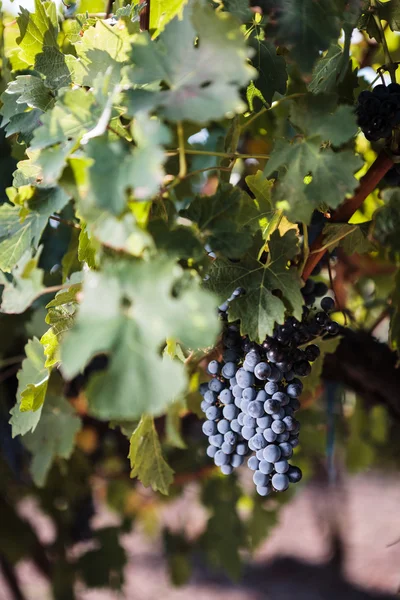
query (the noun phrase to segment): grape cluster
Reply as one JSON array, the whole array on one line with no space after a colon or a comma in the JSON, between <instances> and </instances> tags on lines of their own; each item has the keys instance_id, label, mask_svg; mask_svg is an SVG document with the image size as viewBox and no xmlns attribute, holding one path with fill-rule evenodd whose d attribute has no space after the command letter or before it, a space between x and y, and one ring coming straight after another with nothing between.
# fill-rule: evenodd
<instances>
[{"instance_id":1,"label":"grape cluster","mask_svg":"<svg viewBox=\"0 0 400 600\"><path fill-rule=\"evenodd\" d=\"M223 336L223 355L221 361L213 360L208 364L208 371L212 378L208 383L201 384L200 391L203 397L201 407L207 418L203 425L203 431L209 442L207 453L224 474L231 474L233 469L242 465L247 454L254 453L247 461L248 467L254 471L253 480L260 495L267 496L274 490L278 492L285 491L290 484L300 481L302 474L299 468L289 464L294 448L298 445L300 426L294 415L300 407L299 400L303 387L300 377L305 377L311 373L311 363L317 359L320 353L318 346L312 342L316 337L337 335L339 325L331 320L328 313L334 308L334 300L325 296L320 303L321 310L310 311L305 305L301 322L290 316L283 325L276 326L273 336L269 336L260 344L251 342L248 337L241 335L238 323L226 324ZM221 309L221 313L229 309L229 302L246 291L238 289Z\"/></svg>"},{"instance_id":2,"label":"grape cluster","mask_svg":"<svg viewBox=\"0 0 400 600\"><path fill-rule=\"evenodd\" d=\"M376 141L383 138L390 138L393 128L400 124L400 85L396 83L392 83L387 86L383 85L378 85L371 91L366 90L361 92L358 98L358 104L356 110L358 119L358 123L367 139L370 141Z\"/></svg>"}]
</instances>

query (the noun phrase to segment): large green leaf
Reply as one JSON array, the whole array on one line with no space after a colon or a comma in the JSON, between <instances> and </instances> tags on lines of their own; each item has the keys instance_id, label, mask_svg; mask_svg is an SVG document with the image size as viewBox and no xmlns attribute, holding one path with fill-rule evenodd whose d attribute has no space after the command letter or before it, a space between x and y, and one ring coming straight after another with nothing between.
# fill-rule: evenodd
<instances>
[{"instance_id":1,"label":"large green leaf","mask_svg":"<svg viewBox=\"0 0 400 600\"><path fill-rule=\"evenodd\" d=\"M12 436L23 435L30 431L34 431L40 419L42 410L42 406L46 393L49 375L49 371L45 366L45 358L42 346L37 338L30 339L25 347L26 356L18 373L18 383L17 400L15 405L10 412L11 416L10 423L12 427Z\"/></svg>"},{"instance_id":2,"label":"large green leaf","mask_svg":"<svg viewBox=\"0 0 400 600\"><path fill-rule=\"evenodd\" d=\"M252 340L263 342L266 336L272 334L275 323L283 323L288 313L301 320L303 300L301 292L301 281L296 268L287 266L289 262L298 252L296 232L292 228L282 238L277 230L272 235L269 241L269 253L267 261L263 263L258 260L258 247L253 248L251 253L246 254L244 258L238 262L233 263L222 259L217 259L212 265L209 279L206 284L207 288L218 293L223 298L228 298L237 287L243 287L246 293L230 302L229 317L232 321L241 319L241 331L249 335Z\"/></svg>"},{"instance_id":3,"label":"large green leaf","mask_svg":"<svg viewBox=\"0 0 400 600\"><path fill-rule=\"evenodd\" d=\"M183 19L175 18L168 24L155 44L146 33L137 36L133 45L131 58L135 66L130 71L128 76L132 84L145 86L163 81L168 87L156 91L136 90L128 91L125 96L129 113L135 113L145 106L149 109L158 108L167 118L175 121L186 119L201 123L243 111L246 107L240 98L239 92L255 75L255 71L247 62L250 52L236 20L227 12L217 13L210 7L199 2L193 2L184 11ZM195 46L194 41L198 35L199 43Z\"/></svg>"},{"instance_id":4,"label":"large green leaf","mask_svg":"<svg viewBox=\"0 0 400 600\"><path fill-rule=\"evenodd\" d=\"M333 97L308 95L292 105L290 117L292 122L301 133L292 140L278 140L265 169L265 174L269 176L278 171L278 182L274 195L275 201L284 201L283 207L287 209L291 220L309 222L314 209L324 205L333 208L339 207L346 195L354 192L359 183L353 175L362 164L361 158L357 156L350 150L336 151L327 146L329 141L333 146L340 146L352 137L357 129L353 109L348 106L335 107Z\"/></svg>"},{"instance_id":5,"label":"large green leaf","mask_svg":"<svg viewBox=\"0 0 400 600\"><path fill-rule=\"evenodd\" d=\"M61 348L62 368L67 377L74 377L97 352L110 352L110 363L107 370L94 376L91 380L87 392L92 413L104 419L137 419L144 413L160 415L185 387L184 367L178 362L160 356L159 349L166 339L175 338L191 348L205 347L213 343L218 329L218 323L215 313L215 299L200 290L197 280L191 279L188 286L181 270L172 260L159 258L148 262L143 261L111 263L100 273L90 272L86 274L83 292L83 299L75 326L66 336ZM183 288L176 288L176 284L182 279Z\"/></svg>"},{"instance_id":6,"label":"large green leaf","mask_svg":"<svg viewBox=\"0 0 400 600\"><path fill-rule=\"evenodd\" d=\"M50 216L63 208L68 201L68 197L64 191L58 188L37 188L34 196L29 202L29 211L7 204L0 205L0 269L6 272L10 272L29 248L38 248L41 236Z\"/></svg>"},{"instance_id":7,"label":"large green leaf","mask_svg":"<svg viewBox=\"0 0 400 600\"><path fill-rule=\"evenodd\" d=\"M39 422L33 431L25 435L23 440L24 444L32 454L32 460L30 468L34 483L39 487L44 486L48 473L53 462L57 458L61 458L68 459L71 455L75 445L75 437L81 426L80 418L76 415L73 408L66 400L60 397L49 396L46 400L41 413Z\"/></svg>"},{"instance_id":8,"label":"large green leaf","mask_svg":"<svg viewBox=\"0 0 400 600\"><path fill-rule=\"evenodd\" d=\"M137 427L132 434L130 441L129 459L131 466L131 477L138 477L145 487L151 486L154 491L159 491L164 494L168 494L169 487L173 481L173 471L169 466L163 457L160 443L153 419L145 415L141 419Z\"/></svg>"},{"instance_id":9,"label":"large green leaf","mask_svg":"<svg viewBox=\"0 0 400 600\"><path fill-rule=\"evenodd\" d=\"M344 52L342 48L336 44L332 44L324 57L320 58L316 63L308 89L315 94L324 93L331 93L337 90L338 86L343 80L349 67L349 56L348 52Z\"/></svg>"},{"instance_id":10,"label":"large green leaf","mask_svg":"<svg viewBox=\"0 0 400 600\"><path fill-rule=\"evenodd\" d=\"M40 255L40 251L33 258L31 251L27 250L15 266L11 273L11 277L6 275L0 271L0 284L4 285L0 310L4 313L13 314L20 314L26 310L40 294L44 288L43 283L43 270L38 268L37 266Z\"/></svg>"},{"instance_id":11,"label":"large green leaf","mask_svg":"<svg viewBox=\"0 0 400 600\"><path fill-rule=\"evenodd\" d=\"M153 32L159 33L164 30L165 26L175 17L182 12L183 7L187 2L189 0L153 0L150 13L150 31Z\"/></svg>"}]
</instances>

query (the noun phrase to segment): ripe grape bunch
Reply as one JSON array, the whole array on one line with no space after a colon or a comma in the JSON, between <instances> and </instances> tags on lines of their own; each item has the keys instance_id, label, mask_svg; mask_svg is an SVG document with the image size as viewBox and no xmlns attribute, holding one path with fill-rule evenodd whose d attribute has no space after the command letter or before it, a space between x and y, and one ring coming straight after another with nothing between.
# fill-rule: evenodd
<instances>
[{"instance_id":1,"label":"ripe grape bunch","mask_svg":"<svg viewBox=\"0 0 400 600\"><path fill-rule=\"evenodd\" d=\"M249 454L254 453L247 460L248 467L254 471L253 478L258 494L268 497L273 491L280 492L287 490L290 483L297 483L302 477L301 469L289 463L294 449L299 443L300 425L294 415L300 407L299 399L304 385L298 377L305 377L311 373L311 364L320 354L319 346L311 342L317 337L337 335L340 326L328 317L335 304L333 298L325 297L320 302L321 311L304 306L302 320L289 317L283 325L276 326L274 334L258 344L241 335L238 323L229 324L226 317L230 302L246 291L238 288L228 301L219 307L222 318L226 321L222 339L223 353L221 361L211 360L208 365L208 372L213 378L207 383L202 383L200 389L203 399L201 407L206 417L202 427L204 433L208 438L207 454L226 475L231 474L234 469L242 465ZM318 291L326 292L326 286L315 285L311 296L314 301Z\"/></svg>"},{"instance_id":2,"label":"ripe grape bunch","mask_svg":"<svg viewBox=\"0 0 400 600\"><path fill-rule=\"evenodd\" d=\"M400 124L400 85L396 83L392 83L387 86L382 84L374 87L372 91L364 90L359 95L356 111L358 119L358 123L367 139L370 141L375 141L391 137L393 129Z\"/></svg>"}]
</instances>

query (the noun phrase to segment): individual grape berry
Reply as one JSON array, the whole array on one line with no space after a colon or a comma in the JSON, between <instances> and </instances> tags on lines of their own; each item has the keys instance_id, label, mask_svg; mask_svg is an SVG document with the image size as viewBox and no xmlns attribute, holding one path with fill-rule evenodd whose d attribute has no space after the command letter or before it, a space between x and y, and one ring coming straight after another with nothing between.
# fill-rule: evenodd
<instances>
[{"instance_id":1,"label":"individual grape berry","mask_svg":"<svg viewBox=\"0 0 400 600\"><path fill-rule=\"evenodd\" d=\"M243 419L243 423L245 427L249 427L255 429L257 424L256 418L253 417L247 414L246 414Z\"/></svg>"},{"instance_id":2,"label":"individual grape berry","mask_svg":"<svg viewBox=\"0 0 400 600\"><path fill-rule=\"evenodd\" d=\"M255 366L254 370L254 374L257 379L262 380L267 380L270 375L271 375L271 367L268 363L264 362L260 362Z\"/></svg>"},{"instance_id":3,"label":"individual grape berry","mask_svg":"<svg viewBox=\"0 0 400 600\"><path fill-rule=\"evenodd\" d=\"M214 375L214 376L218 374L220 370L220 366L218 361L214 360L212 360L208 365L207 369L209 374Z\"/></svg>"},{"instance_id":4,"label":"individual grape berry","mask_svg":"<svg viewBox=\"0 0 400 600\"><path fill-rule=\"evenodd\" d=\"M236 379L239 386L243 389L252 386L254 383L254 375L251 373L247 371L242 368L241 368L237 371L236 375Z\"/></svg>"},{"instance_id":5,"label":"individual grape berry","mask_svg":"<svg viewBox=\"0 0 400 600\"><path fill-rule=\"evenodd\" d=\"M248 408L248 414L254 418L258 418L264 415L264 407L262 402L254 401L249 403Z\"/></svg>"},{"instance_id":6,"label":"individual grape berry","mask_svg":"<svg viewBox=\"0 0 400 600\"><path fill-rule=\"evenodd\" d=\"M204 434L208 437L216 434L217 432L217 425L215 421L209 420L205 420L202 426L202 430Z\"/></svg>"},{"instance_id":7,"label":"individual grape berry","mask_svg":"<svg viewBox=\"0 0 400 600\"><path fill-rule=\"evenodd\" d=\"M220 467L221 472L225 475L230 475L233 471L233 466L228 464L229 465L226 464L222 465Z\"/></svg>"},{"instance_id":8,"label":"individual grape berry","mask_svg":"<svg viewBox=\"0 0 400 600\"><path fill-rule=\"evenodd\" d=\"M295 430L297 423L295 419L293 417L289 416L285 416L283 419L283 421L286 427L287 431L291 432L291 431Z\"/></svg>"},{"instance_id":9,"label":"individual grape berry","mask_svg":"<svg viewBox=\"0 0 400 600\"><path fill-rule=\"evenodd\" d=\"M291 385L290 383L286 389L287 396L288 395L293 398L297 398L301 395L302 391L302 387L298 384L292 382Z\"/></svg>"},{"instance_id":10,"label":"individual grape berry","mask_svg":"<svg viewBox=\"0 0 400 600\"><path fill-rule=\"evenodd\" d=\"M227 431L224 436L224 440L225 442L230 444L231 445L235 445L238 439L238 437L234 432L230 431Z\"/></svg>"},{"instance_id":11,"label":"individual grape berry","mask_svg":"<svg viewBox=\"0 0 400 600\"><path fill-rule=\"evenodd\" d=\"M277 392L272 396L272 400L275 400L279 402L281 407L284 407L288 405L290 401L290 398L286 393L282 392Z\"/></svg>"},{"instance_id":12,"label":"individual grape berry","mask_svg":"<svg viewBox=\"0 0 400 600\"><path fill-rule=\"evenodd\" d=\"M323 311L328 313L332 311L333 310L335 306L335 302L331 297L327 296L322 299L320 304L321 308Z\"/></svg>"},{"instance_id":13,"label":"individual grape berry","mask_svg":"<svg viewBox=\"0 0 400 600\"><path fill-rule=\"evenodd\" d=\"M257 425L263 429L264 430L270 427L270 426L272 422L272 417L269 415L267 415L256 419Z\"/></svg>"},{"instance_id":14,"label":"individual grape berry","mask_svg":"<svg viewBox=\"0 0 400 600\"><path fill-rule=\"evenodd\" d=\"M265 439L268 443L272 443L276 441L277 439L277 435L271 428L267 428L264 432L264 434L263 434Z\"/></svg>"},{"instance_id":15,"label":"individual grape berry","mask_svg":"<svg viewBox=\"0 0 400 600\"><path fill-rule=\"evenodd\" d=\"M251 456L248 460L247 465L248 463L248 467L252 470L255 471L258 469L260 461L254 456Z\"/></svg>"},{"instance_id":16,"label":"individual grape berry","mask_svg":"<svg viewBox=\"0 0 400 600\"><path fill-rule=\"evenodd\" d=\"M293 449L290 443L288 442L284 442L279 444L279 449L280 447L282 457L286 459L290 459L292 457L293 453Z\"/></svg>"},{"instance_id":17,"label":"individual grape berry","mask_svg":"<svg viewBox=\"0 0 400 600\"><path fill-rule=\"evenodd\" d=\"M231 444L225 441L224 441L221 447L222 452L225 454L229 455L231 454L235 451L235 447Z\"/></svg>"},{"instance_id":18,"label":"individual grape berry","mask_svg":"<svg viewBox=\"0 0 400 600\"><path fill-rule=\"evenodd\" d=\"M302 478L302 473L301 469L295 466L290 466L287 475L288 478L290 483L295 483L299 482Z\"/></svg>"},{"instance_id":19,"label":"individual grape berry","mask_svg":"<svg viewBox=\"0 0 400 600\"><path fill-rule=\"evenodd\" d=\"M222 403L225 404L230 404L233 402L234 398L232 393L230 389L226 388L220 392L219 398Z\"/></svg>"},{"instance_id":20,"label":"individual grape berry","mask_svg":"<svg viewBox=\"0 0 400 600\"><path fill-rule=\"evenodd\" d=\"M286 431L282 433L277 435L276 437L276 441L279 445L280 444L289 440L290 434L288 431Z\"/></svg>"},{"instance_id":21,"label":"individual grape berry","mask_svg":"<svg viewBox=\"0 0 400 600\"><path fill-rule=\"evenodd\" d=\"M236 362L226 362L223 367L221 372L224 378L229 379L233 377L237 371L237 367L235 363Z\"/></svg>"},{"instance_id":22,"label":"individual grape berry","mask_svg":"<svg viewBox=\"0 0 400 600\"><path fill-rule=\"evenodd\" d=\"M263 497L265 497L271 494L273 490L272 486L269 482L266 486L256 486L256 490L259 495Z\"/></svg>"},{"instance_id":23,"label":"individual grape berry","mask_svg":"<svg viewBox=\"0 0 400 600\"><path fill-rule=\"evenodd\" d=\"M275 420L271 425L271 427L272 431L278 435L284 433L286 429L286 426L284 422L280 420Z\"/></svg>"},{"instance_id":24,"label":"individual grape berry","mask_svg":"<svg viewBox=\"0 0 400 600\"><path fill-rule=\"evenodd\" d=\"M243 399L250 401L254 401L257 395L257 394L256 390L252 387L248 387L248 388L243 389L242 395Z\"/></svg>"},{"instance_id":25,"label":"individual grape berry","mask_svg":"<svg viewBox=\"0 0 400 600\"><path fill-rule=\"evenodd\" d=\"M224 465L228 465L230 461L229 455L224 453L222 450L218 450L215 455L214 458L215 465L220 467Z\"/></svg>"},{"instance_id":26,"label":"individual grape berry","mask_svg":"<svg viewBox=\"0 0 400 600\"><path fill-rule=\"evenodd\" d=\"M209 443L212 445L218 447L216 448L221 448L222 445L224 441L223 435L221 434L215 434L217 435L210 436L209 439Z\"/></svg>"},{"instance_id":27,"label":"individual grape berry","mask_svg":"<svg viewBox=\"0 0 400 600\"><path fill-rule=\"evenodd\" d=\"M318 346L314 344L307 346L305 350L305 356L307 360L308 361L313 362L318 358L320 354L320 350Z\"/></svg>"},{"instance_id":28,"label":"individual grape berry","mask_svg":"<svg viewBox=\"0 0 400 600\"><path fill-rule=\"evenodd\" d=\"M207 403L212 404L213 404L216 402L217 398L217 394L214 392L210 390L206 390L208 391L204 394L204 399Z\"/></svg>"},{"instance_id":29,"label":"individual grape berry","mask_svg":"<svg viewBox=\"0 0 400 600\"><path fill-rule=\"evenodd\" d=\"M311 367L308 361L304 360L305 361L300 361L294 364L293 369L296 375L303 377L308 376L311 372Z\"/></svg>"},{"instance_id":30,"label":"individual grape berry","mask_svg":"<svg viewBox=\"0 0 400 600\"><path fill-rule=\"evenodd\" d=\"M209 383L209 389L214 392L218 394L224 389L225 385L225 384L218 379L214 378Z\"/></svg>"},{"instance_id":31,"label":"individual grape berry","mask_svg":"<svg viewBox=\"0 0 400 600\"><path fill-rule=\"evenodd\" d=\"M260 471L256 470L253 475L253 479L254 483L258 486L266 486L269 482L269 477Z\"/></svg>"},{"instance_id":32,"label":"individual grape berry","mask_svg":"<svg viewBox=\"0 0 400 600\"><path fill-rule=\"evenodd\" d=\"M283 459L284 460L281 459L274 464L274 466L276 473L282 474L287 472L289 469L289 464L287 460Z\"/></svg>"},{"instance_id":33,"label":"individual grape berry","mask_svg":"<svg viewBox=\"0 0 400 600\"><path fill-rule=\"evenodd\" d=\"M211 445L209 446L208 446L206 451L207 455L208 456L213 459L217 451L217 447Z\"/></svg>"},{"instance_id":34,"label":"individual grape berry","mask_svg":"<svg viewBox=\"0 0 400 600\"><path fill-rule=\"evenodd\" d=\"M240 433L242 428L238 420L237 419L233 419L230 423L230 429L236 433ZM228 424L229 426L229 423L230 422L226 421ZM220 423L222 422L221 420ZM221 433L223 433L222 431ZM219 426L219 423L218 424Z\"/></svg>"},{"instance_id":35,"label":"individual grape berry","mask_svg":"<svg viewBox=\"0 0 400 600\"><path fill-rule=\"evenodd\" d=\"M339 324L333 321L329 323L326 328L328 333L332 335L336 335L339 333L340 329L340 328Z\"/></svg>"},{"instance_id":36,"label":"individual grape berry","mask_svg":"<svg viewBox=\"0 0 400 600\"><path fill-rule=\"evenodd\" d=\"M278 400L268 399L264 404L264 408L265 412L269 415L279 412L281 406Z\"/></svg>"},{"instance_id":37,"label":"individual grape berry","mask_svg":"<svg viewBox=\"0 0 400 600\"><path fill-rule=\"evenodd\" d=\"M270 395L272 396L275 393L279 391L279 387L277 383L270 381L269 381L265 384L264 388L265 392Z\"/></svg>"},{"instance_id":38,"label":"individual grape berry","mask_svg":"<svg viewBox=\"0 0 400 600\"><path fill-rule=\"evenodd\" d=\"M207 419L212 421L217 419L220 418L221 414L221 409L216 406L211 406L207 409L206 414Z\"/></svg>"},{"instance_id":39,"label":"individual grape berry","mask_svg":"<svg viewBox=\"0 0 400 600\"><path fill-rule=\"evenodd\" d=\"M280 459L281 455L281 451L278 445L270 444L264 450L263 455L265 460L269 462L274 463L278 461Z\"/></svg>"},{"instance_id":40,"label":"individual grape berry","mask_svg":"<svg viewBox=\"0 0 400 600\"><path fill-rule=\"evenodd\" d=\"M245 355L245 360L248 364L254 368L260 361L260 356L256 351L252 350Z\"/></svg>"},{"instance_id":41,"label":"individual grape berry","mask_svg":"<svg viewBox=\"0 0 400 600\"><path fill-rule=\"evenodd\" d=\"M204 400L203 400L200 405L201 410L205 413L207 409L208 409L210 405Z\"/></svg>"},{"instance_id":42,"label":"individual grape berry","mask_svg":"<svg viewBox=\"0 0 400 600\"><path fill-rule=\"evenodd\" d=\"M254 428L248 427L243 427L242 431L242 435L245 440L249 440L254 436L256 432Z\"/></svg>"},{"instance_id":43,"label":"individual grape berry","mask_svg":"<svg viewBox=\"0 0 400 600\"><path fill-rule=\"evenodd\" d=\"M208 390L208 382L204 382L200 384L199 389L200 394L204 397L204 396Z\"/></svg>"},{"instance_id":44,"label":"individual grape berry","mask_svg":"<svg viewBox=\"0 0 400 600\"><path fill-rule=\"evenodd\" d=\"M276 491L281 492L287 490L289 486L289 480L286 474L279 474L277 473L272 476L271 482L273 487Z\"/></svg>"},{"instance_id":45,"label":"individual grape berry","mask_svg":"<svg viewBox=\"0 0 400 600\"><path fill-rule=\"evenodd\" d=\"M222 413L225 419L229 421L233 420L233 419L237 418L238 414L239 414L239 410L235 405L229 404L223 407Z\"/></svg>"},{"instance_id":46,"label":"individual grape berry","mask_svg":"<svg viewBox=\"0 0 400 600\"><path fill-rule=\"evenodd\" d=\"M256 451L264 448L267 444L266 440L265 440L263 435L260 433L255 434L251 439L252 445Z\"/></svg>"},{"instance_id":47,"label":"individual grape berry","mask_svg":"<svg viewBox=\"0 0 400 600\"><path fill-rule=\"evenodd\" d=\"M271 474L272 473L274 469L274 465L271 463L263 459L263 460L260 461L258 468L261 472L267 475Z\"/></svg>"}]
</instances>

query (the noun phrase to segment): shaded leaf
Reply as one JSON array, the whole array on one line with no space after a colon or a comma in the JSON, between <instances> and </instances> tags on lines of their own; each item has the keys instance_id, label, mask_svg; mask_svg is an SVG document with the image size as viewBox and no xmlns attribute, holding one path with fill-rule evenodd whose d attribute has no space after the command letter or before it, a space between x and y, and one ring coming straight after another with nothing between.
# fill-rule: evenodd
<instances>
[{"instance_id":1,"label":"shaded leaf","mask_svg":"<svg viewBox=\"0 0 400 600\"><path fill-rule=\"evenodd\" d=\"M4 313L13 314L20 314L26 310L40 294L44 288L43 283L43 270L38 268L37 266L40 255L40 251L33 258L31 251L27 250L23 255L11 272L11 277L4 274L0 271L0 284L4 285L0 310Z\"/></svg>"},{"instance_id":2,"label":"shaded leaf","mask_svg":"<svg viewBox=\"0 0 400 600\"><path fill-rule=\"evenodd\" d=\"M141 418L138 426L132 434L130 441L129 459L131 466L131 477L138 477L145 487L151 486L154 491L159 491L164 494L168 494L169 488L173 481L173 471L166 462L163 457L158 435L155 428L153 419L146 415Z\"/></svg>"}]
</instances>

